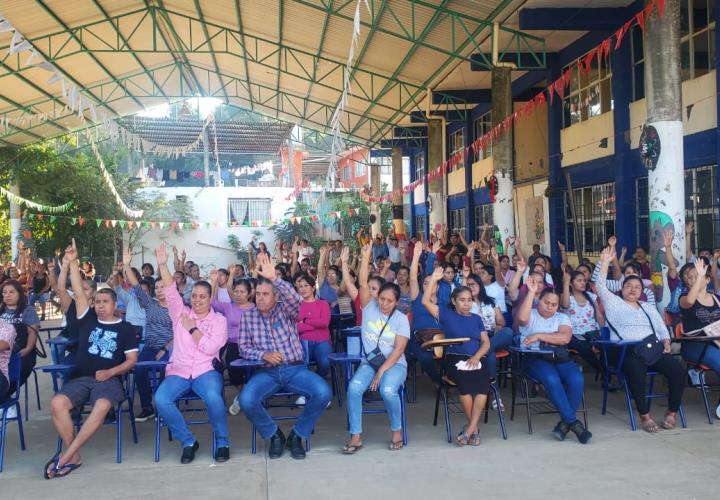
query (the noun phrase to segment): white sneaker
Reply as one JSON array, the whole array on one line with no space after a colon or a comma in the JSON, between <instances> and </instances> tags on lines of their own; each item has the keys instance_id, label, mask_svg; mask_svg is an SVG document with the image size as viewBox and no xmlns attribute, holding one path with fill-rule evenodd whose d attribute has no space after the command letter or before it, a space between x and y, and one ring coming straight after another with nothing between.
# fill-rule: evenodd
<instances>
[{"instance_id":1,"label":"white sneaker","mask_svg":"<svg viewBox=\"0 0 720 500\"><path fill-rule=\"evenodd\" d=\"M300 396L295 400L294 404L297 406L304 406L306 403L306 399L304 396Z\"/></svg>"},{"instance_id":2,"label":"white sneaker","mask_svg":"<svg viewBox=\"0 0 720 500\"><path fill-rule=\"evenodd\" d=\"M719 403L716 409L716 415L719 420L720 418L720 405Z\"/></svg>"},{"instance_id":3,"label":"white sneaker","mask_svg":"<svg viewBox=\"0 0 720 500\"><path fill-rule=\"evenodd\" d=\"M692 385L696 386L700 386L700 381L699 370L695 369L690 369L689 371L688 369L688 374L691 380Z\"/></svg>"},{"instance_id":4,"label":"white sneaker","mask_svg":"<svg viewBox=\"0 0 720 500\"><path fill-rule=\"evenodd\" d=\"M12 406L5 410L7 419L13 419L17 418L17 410L15 406Z\"/></svg>"},{"instance_id":5,"label":"white sneaker","mask_svg":"<svg viewBox=\"0 0 720 500\"><path fill-rule=\"evenodd\" d=\"M497 411L498 405L498 401L494 399L493 398L492 405L492 409L493 411ZM501 399L499 400L499 404L501 411L504 411L505 410L504 405Z\"/></svg>"},{"instance_id":6,"label":"white sneaker","mask_svg":"<svg viewBox=\"0 0 720 500\"><path fill-rule=\"evenodd\" d=\"M239 414L241 410L239 402L239 393L233 400L232 404L229 406L228 410L231 415L235 416Z\"/></svg>"}]
</instances>

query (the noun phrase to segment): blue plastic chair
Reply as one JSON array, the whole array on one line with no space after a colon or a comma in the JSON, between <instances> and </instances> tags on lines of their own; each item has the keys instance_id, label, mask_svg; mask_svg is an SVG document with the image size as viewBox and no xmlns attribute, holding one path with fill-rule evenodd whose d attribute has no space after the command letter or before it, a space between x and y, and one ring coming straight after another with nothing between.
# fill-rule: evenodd
<instances>
[{"instance_id":1,"label":"blue plastic chair","mask_svg":"<svg viewBox=\"0 0 720 500\"><path fill-rule=\"evenodd\" d=\"M21 450L26 450L21 411L19 401L20 389L19 384L21 369L21 358L19 353L11 355L9 366L9 381L11 390L10 397L0 404L0 412L2 412L2 418L0 432L0 473L3 469L7 426L9 421L17 421L18 427ZM14 407L16 410L16 416L11 418L7 416L7 410Z\"/></svg>"},{"instance_id":2,"label":"blue plastic chair","mask_svg":"<svg viewBox=\"0 0 720 500\"><path fill-rule=\"evenodd\" d=\"M122 375L122 381L124 393L124 399L118 403L115 409L115 420L105 420L104 425L114 425L116 428L116 459L117 463L122 463L123 426L122 421L123 413L127 413L132 431L133 442L137 444L138 440L134 414L128 374ZM41 369L52 374L53 378L53 386L57 390L59 378L74 367L71 365L43 365ZM73 419L76 431L79 431L82 425L82 416L90 412L89 403L86 403L81 410L74 415ZM62 438L58 435L57 446L57 452L61 453L63 444Z\"/></svg>"},{"instance_id":3,"label":"blue plastic chair","mask_svg":"<svg viewBox=\"0 0 720 500\"><path fill-rule=\"evenodd\" d=\"M632 431L636 431L636 425L634 412L632 402L632 398L626 378L620 368L623 364L629 348L637 344L639 342L619 342L607 340L602 340L595 343L601 346L603 355L601 356L605 369L602 386L603 388L603 398L601 414L606 415L608 394L612 390L621 389L624 391L627 410L629 415L630 425ZM648 391L646 395L649 404L654 399L667 397L667 393L656 393L653 391L654 381L659 372L647 370L648 384ZM607 353L610 348L621 349L615 366L610 364ZM678 410L683 428L687 427L683 406L681 404ZM613 375L618 380L618 384L613 384L609 381Z\"/></svg>"},{"instance_id":4,"label":"blue plastic chair","mask_svg":"<svg viewBox=\"0 0 720 500\"><path fill-rule=\"evenodd\" d=\"M191 415L192 418L185 418L186 424L192 425L210 424L209 416L202 418L197 418L192 416L201 413L207 413L205 408L192 407L181 409L182 414ZM162 427L167 427L167 425L162 417L156 413L155 444L155 462L159 462L160 458L160 448ZM196 401L203 401L200 397L192 391L190 391L178 399L176 403L179 407L181 402L186 406L191 402ZM212 440L212 456L215 457L217 449L216 442L216 433L213 431ZM168 427L168 441L172 441L172 433Z\"/></svg>"}]
</instances>

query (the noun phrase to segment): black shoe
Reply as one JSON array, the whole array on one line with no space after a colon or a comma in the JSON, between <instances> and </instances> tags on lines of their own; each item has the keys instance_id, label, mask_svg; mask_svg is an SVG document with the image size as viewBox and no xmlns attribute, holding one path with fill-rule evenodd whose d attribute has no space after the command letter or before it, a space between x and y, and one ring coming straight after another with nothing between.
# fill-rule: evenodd
<instances>
[{"instance_id":1,"label":"black shoe","mask_svg":"<svg viewBox=\"0 0 720 500\"><path fill-rule=\"evenodd\" d=\"M290 450L292 458L299 460L306 458L306 454L302 439L299 435L298 436L293 429L288 437L286 446Z\"/></svg>"},{"instance_id":2,"label":"black shoe","mask_svg":"<svg viewBox=\"0 0 720 500\"><path fill-rule=\"evenodd\" d=\"M106 423L110 424L112 423L116 423L117 419L117 414L115 408L111 408L106 415L105 422Z\"/></svg>"},{"instance_id":3,"label":"black shoe","mask_svg":"<svg viewBox=\"0 0 720 500\"><path fill-rule=\"evenodd\" d=\"M286 438L279 427L276 432L270 439L270 445L268 453L269 458L273 459L280 458L283 454L286 442Z\"/></svg>"},{"instance_id":4,"label":"black shoe","mask_svg":"<svg viewBox=\"0 0 720 500\"><path fill-rule=\"evenodd\" d=\"M578 439L581 444L587 444L593 435L584 427L583 423L578 420L577 419L574 423L569 426L569 430L570 430L576 435Z\"/></svg>"},{"instance_id":5,"label":"black shoe","mask_svg":"<svg viewBox=\"0 0 720 500\"><path fill-rule=\"evenodd\" d=\"M139 414L135 416L135 421L138 422L144 422L154 417L155 417L155 412L153 408L143 408Z\"/></svg>"},{"instance_id":6,"label":"black shoe","mask_svg":"<svg viewBox=\"0 0 720 500\"><path fill-rule=\"evenodd\" d=\"M555 437L560 441L565 441L566 436L570 429L568 425L561 420L555 427L552 432Z\"/></svg>"},{"instance_id":7,"label":"black shoe","mask_svg":"<svg viewBox=\"0 0 720 500\"><path fill-rule=\"evenodd\" d=\"M199 447L199 444L196 440L192 446L184 447L182 452L181 461L182 464L188 464L192 462L195 458L195 454Z\"/></svg>"},{"instance_id":8,"label":"black shoe","mask_svg":"<svg viewBox=\"0 0 720 500\"><path fill-rule=\"evenodd\" d=\"M216 462L224 462L228 461L230 456L229 447L225 446L223 447L219 447L216 452L215 458Z\"/></svg>"}]
</instances>

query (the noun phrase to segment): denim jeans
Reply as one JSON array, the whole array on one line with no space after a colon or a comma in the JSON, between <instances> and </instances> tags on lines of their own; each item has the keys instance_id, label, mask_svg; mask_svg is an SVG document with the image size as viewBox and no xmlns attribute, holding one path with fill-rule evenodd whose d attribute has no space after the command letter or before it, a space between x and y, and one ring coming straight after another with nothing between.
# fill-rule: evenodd
<instances>
[{"instance_id":1,"label":"denim jeans","mask_svg":"<svg viewBox=\"0 0 720 500\"><path fill-rule=\"evenodd\" d=\"M697 363L700 359L703 350L705 346L705 342L682 342L681 353L684 360ZM720 349L714 345L711 344L707 349L702 359L702 364L712 369L716 374L720 375Z\"/></svg>"},{"instance_id":2,"label":"denim jeans","mask_svg":"<svg viewBox=\"0 0 720 500\"><path fill-rule=\"evenodd\" d=\"M175 375L166 377L155 393L155 404L159 415L164 419L172 433L176 437L183 447L192 446L196 439L193 434L189 431L188 426L180 410L176 405L176 401L191 390L200 397L206 406L210 422L216 437L216 446L221 447L228 446L228 433L227 416L223 394L223 377L215 370L211 370L194 379L186 379Z\"/></svg>"},{"instance_id":3,"label":"denim jeans","mask_svg":"<svg viewBox=\"0 0 720 500\"><path fill-rule=\"evenodd\" d=\"M135 375L135 383L142 409L152 409L152 396L150 382L149 369L142 367L136 367L134 371ZM159 350L145 346L138 356L138 361L154 361ZM167 351L160 360L165 361L169 360L169 353ZM160 372L158 382L164 375L164 368Z\"/></svg>"},{"instance_id":4,"label":"denim jeans","mask_svg":"<svg viewBox=\"0 0 720 500\"><path fill-rule=\"evenodd\" d=\"M436 362L431 351L427 351L422 349L420 344L415 338L411 338L408 342L409 351L417 360L420 363L422 371L428 375L435 384L441 384L441 376Z\"/></svg>"},{"instance_id":5,"label":"denim jeans","mask_svg":"<svg viewBox=\"0 0 720 500\"><path fill-rule=\"evenodd\" d=\"M328 341L307 341L307 350L308 348L307 356L309 361L313 361L317 364L316 373L323 378L325 379L330 369L330 363L328 357L332 351L332 347Z\"/></svg>"},{"instance_id":6,"label":"denim jeans","mask_svg":"<svg viewBox=\"0 0 720 500\"><path fill-rule=\"evenodd\" d=\"M400 387L407 378L407 366L397 363L383 374L378 389L382 398L389 418L391 431L402 431L401 410L401 400L398 392ZM347 393L347 405L349 424L349 430L351 434L362 434L362 410L363 396L369 387L375 375L375 370L367 364L363 363L357 369L348 386Z\"/></svg>"},{"instance_id":7,"label":"denim jeans","mask_svg":"<svg viewBox=\"0 0 720 500\"><path fill-rule=\"evenodd\" d=\"M325 409L332 396L331 390L326 381L303 365L280 365L275 367L258 370L252 376L239 395L239 404L245 415L256 427L263 438L267 440L275 434L278 428L276 423L263 405L264 400L280 390L300 394L306 398L306 403L303 411L296 420L294 427L295 433L301 437L307 439L313 431L316 422Z\"/></svg>"},{"instance_id":8,"label":"denim jeans","mask_svg":"<svg viewBox=\"0 0 720 500\"><path fill-rule=\"evenodd\" d=\"M563 422L571 424L577 420L576 414L582 400L584 385L584 379L577 365L572 361L557 364L548 362L538 358L529 356L526 360L525 369L528 375L542 384L550 400L558 411Z\"/></svg>"},{"instance_id":9,"label":"denim jeans","mask_svg":"<svg viewBox=\"0 0 720 500\"><path fill-rule=\"evenodd\" d=\"M485 362L487 366L489 375L491 380L496 378L497 370L497 360L494 353L498 351L506 348L511 345L513 338L513 332L511 328L507 327L503 327L490 338L490 347Z\"/></svg>"}]
</instances>

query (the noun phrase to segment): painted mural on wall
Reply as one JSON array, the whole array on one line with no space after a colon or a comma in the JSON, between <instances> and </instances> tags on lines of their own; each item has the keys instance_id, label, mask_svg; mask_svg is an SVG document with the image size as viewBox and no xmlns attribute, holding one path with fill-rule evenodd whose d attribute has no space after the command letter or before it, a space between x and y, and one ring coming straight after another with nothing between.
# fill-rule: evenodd
<instances>
[{"instance_id":1,"label":"painted mural on wall","mask_svg":"<svg viewBox=\"0 0 720 500\"><path fill-rule=\"evenodd\" d=\"M664 233L672 232L672 252L676 266L680 267L685 262L685 211L682 122L662 121L644 127L640 148L643 163L649 171L649 255L658 307L665 308L671 299L667 279L668 264L665 250L665 242Z\"/></svg>"},{"instance_id":2,"label":"painted mural on wall","mask_svg":"<svg viewBox=\"0 0 720 500\"><path fill-rule=\"evenodd\" d=\"M525 200L525 207L526 241L528 245L540 244L541 246L545 244L544 201L542 195Z\"/></svg>"}]
</instances>

